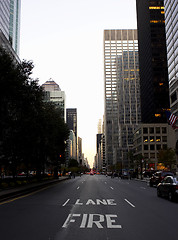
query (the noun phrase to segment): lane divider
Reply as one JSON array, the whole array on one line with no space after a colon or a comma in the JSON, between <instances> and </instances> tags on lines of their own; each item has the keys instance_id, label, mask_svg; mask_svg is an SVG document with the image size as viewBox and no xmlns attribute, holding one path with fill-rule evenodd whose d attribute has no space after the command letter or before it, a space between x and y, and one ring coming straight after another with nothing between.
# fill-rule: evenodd
<instances>
[{"instance_id":1,"label":"lane divider","mask_svg":"<svg viewBox=\"0 0 178 240\"><path fill-rule=\"evenodd\" d=\"M69 199L62 205L63 207L66 206L66 204L71 200Z\"/></svg>"},{"instance_id":2,"label":"lane divider","mask_svg":"<svg viewBox=\"0 0 178 240\"><path fill-rule=\"evenodd\" d=\"M135 205L134 205L126 199L124 199L128 204L134 208L135 208Z\"/></svg>"}]
</instances>

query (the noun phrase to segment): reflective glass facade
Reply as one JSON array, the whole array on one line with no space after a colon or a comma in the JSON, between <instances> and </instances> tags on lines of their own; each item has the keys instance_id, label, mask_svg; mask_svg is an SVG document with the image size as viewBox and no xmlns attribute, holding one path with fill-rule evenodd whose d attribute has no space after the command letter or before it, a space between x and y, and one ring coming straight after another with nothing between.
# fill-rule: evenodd
<instances>
[{"instance_id":1,"label":"reflective glass facade","mask_svg":"<svg viewBox=\"0 0 178 240\"><path fill-rule=\"evenodd\" d=\"M164 0L136 0L137 10L137 17L139 52L139 58L140 78L141 100L141 114L143 123L166 123L167 121L166 115L164 109L170 109L169 98L169 91L168 76L167 59L166 38L165 29L164 6Z\"/></svg>"},{"instance_id":2,"label":"reflective glass facade","mask_svg":"<svg viewBox=\"0 0 178 240\"><path fill-rule=\"evenodd\" d=\"M164 1L165 5L165 14L166 34L167 48L168 68L169 79L170 91L170 99L171 111L178 116L178 0L166 0Z\"/></svg>"},{"instance_id":3,"label":"reflective glass facade","mask_svg":"<svg viewBox=\"0 0 178 240\"><path fill-rule=\"evenodd\" d=\"M21 0L10 0L10 17L9 34L9 41L10 41L13 48L17 54L19 54L19 50L20 32L20 14Z\"/></svg>"},{"instance_id":4,"label":"reflective glass facade","mask_svg":"<svg viewBox=\"0 0 178 240\"><path fill-rule=\"evenodd\" d=\"M10 10L10 0L1 0L0 3L0 29L3 33L8 40L9 38L9 26Z\"/></svg>"},{"instance_id":5,"label":"reflective glass facade","mask_svg":"<svg viewBox=\"0 0 178 240\"><path fill-rule=\"evenodd\" d=\"M107 165L111 165L120 162L127 168L127 153L130 148L132 148L133 142L133 131L135 127L140 121L140 95L138 53L138 49L137 30L104 30L104 55L105 89L105 131L106 157Z\"/></svg>"},{"instance_id":6,"label":"reflective glass facade","mask_svg":"<svg viewBox=\"0 0 178 240\"><path fill-rule=\"evenodd\" d=\"M19 53L19 49L20 27L20 12L21 0L1 0L0 3L0 29L8 41L11 43L12 47L17 54Z\"/></svg>"}]
</instances>

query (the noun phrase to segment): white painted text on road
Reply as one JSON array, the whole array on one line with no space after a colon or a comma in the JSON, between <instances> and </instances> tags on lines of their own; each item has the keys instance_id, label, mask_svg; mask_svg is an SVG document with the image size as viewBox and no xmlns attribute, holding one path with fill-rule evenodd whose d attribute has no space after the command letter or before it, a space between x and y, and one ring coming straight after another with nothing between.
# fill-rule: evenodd
<instances>
[{"instance_id":1,"label":"white painted text on road","mask_svg":"<svg viewBox=\"0 0 178 240\"><path fill-rule=\"evenodd\" d=\"M85 202L83 202L79 199L77 199L77 202L76 200L75 205L116 205L115 200L113 199L96 199L95 201L91 199L89 199Z\"/></svg>"},{"instance_id":2,"label":"white painted text on road","mask_svg":"<svg viewBox=\"0 0 178 240\"><path fill-rule=\"evenodd\" d=\"M101 229L104 228L106 221L106 227L111 229L112 228L122 228L122 226L117 224L116 223L117 215L109 214L104 215L98 214L69 214L67 218L62 227L65 228L67 228L70 224L71 223L75 223L76 221L80 229L81 228L93 228L93 226L97 226L96 227Z\"/></svg>"}]
</instances>

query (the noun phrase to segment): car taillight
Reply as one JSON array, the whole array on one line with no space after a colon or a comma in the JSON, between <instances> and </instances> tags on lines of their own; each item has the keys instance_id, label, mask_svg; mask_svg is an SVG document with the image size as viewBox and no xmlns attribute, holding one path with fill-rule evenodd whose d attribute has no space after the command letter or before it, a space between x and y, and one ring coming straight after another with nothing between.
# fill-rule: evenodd
<instances>
[{"instance_id":1,"label":"car taillight","mask_svg":"<svg viewBox=\"0 0 178 240\"><path fill-rule=\"evenodd\" d=\"M178 185L176 185L176 190L178 190Z\"/></svg>"}]
</instances>

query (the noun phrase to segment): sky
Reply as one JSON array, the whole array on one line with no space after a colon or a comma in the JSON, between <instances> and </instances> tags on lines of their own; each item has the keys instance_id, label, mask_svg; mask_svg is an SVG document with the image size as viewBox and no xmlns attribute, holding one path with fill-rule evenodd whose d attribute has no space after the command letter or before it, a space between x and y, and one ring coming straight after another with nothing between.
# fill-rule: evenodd
<instances>
[{"instance_id":1,"label":"sky","mask_svg":"<svg viewBox=\"0 0 178 240\"><path fill-rule=\"evenodd\" d=\"M137 29L136 18L136 0L42 0L21 0L21 7L20 47L20 59L33 60L34 66L32 78L39 79L40 85L52 78L60 87L62 91L65 91L66 99L66 108L77 108L77 118L78 136L82 138L82 151L87 158L91 168L93 165L94 157L96 153L96 142L97 126L99 119L103 119L104 109L104 70L103 33L105 29Z\"/></svg>"}]
</instances>

